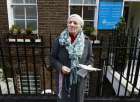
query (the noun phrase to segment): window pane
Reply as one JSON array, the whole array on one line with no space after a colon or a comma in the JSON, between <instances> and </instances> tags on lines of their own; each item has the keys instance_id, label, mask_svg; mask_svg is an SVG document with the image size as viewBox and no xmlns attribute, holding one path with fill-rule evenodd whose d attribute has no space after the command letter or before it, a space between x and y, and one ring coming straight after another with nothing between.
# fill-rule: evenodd
<instances>
[{"instance_id":1,"label":"window pane","mask_svg":"<svg viewBox=\"0 0 140 102\"><path fill-rule=\"evenodd\" d=\"M27 28L30 27L33 29L31 30L37 30L37 21L35 20L27 20Z\"/></svg>"},{"instance_id":2,"label":"window pane","mask_svg":"<svg viewBox=\"0 0 140 102\"><path fill-rule=\"evenodd\" d=\"M14 24L18 26L22 29L25 29L25 20L14 20Z\"/></svg>"},{"instance_id":3,"label":"window pane","mask_svg":"<svg viewBox=\"0 0 140 102\"><path fill-rule=\"evenodd\" d=\"M84 4L96 4L96 0L84 0Z\"/></svg>"},{"instance_id":4,"label":"window pane","mask_svg":"<svg viewBox=\"0 0 140 102\"><path fill-rule=\"evenodd\" d=\"M80 6L71 6L70 9L70 14L80 14L78 15L82 16L82 7Z\"/></svg>"},{"instance_id":5,"label":"window pane","mask_svg":"<svg viewBox=\"0 0 140 102\"><path fill-rule=\"evenodd\" d=\"M13 9L13 14L15 19L24 19L25 18L24 7L25 6L14 6Z\"/></svg>"},{"instance_id":6,"label":"window pane","mask_svg":"<svg viewBox=\"0 0 140 102\"><path fill-rule=\"evenodd\" d=\"M30 19L36 19L37 17L37 15L36 6L26 6L26 15L27 17L25 18Z\"/></svg>"},{"instance_id":7,"label":"window pane","mask_svg":"<svg viewBox=\"0 0 140 102\"><path fill-rule=\"evenodd\" d=\"M94 27L94 21L84 21L84 27Z\"/></svg>"},{"instance_id":8,"label":"window pane","mask_svg":"<svg viewBox=\"0 0 140 102\"><path fill-rule=\"evenodd\" d=\"M70 4L82 4L82 1L84 0L70 0Z\"/></svg>"},{"instance_id":9,"label":"window pane","mask_svg":"<svg viewBox=\"0 0 140 102\"><path fill-rule=\"evenodd\" d=\"M96 7L91 6L87 7L89 6L84 6L83 13L83 19L86 20L94 20L94 16L95 10L94 12L95 8Z\"/></svg>"},{"instance_id":10,"label":"window pane","mask_svg":"<svg viewBox=\"0 0 140 102\"><path fill-rule=\"evenodd\" d=\"M36 3L36 0L25 0L25 3Z\"/></svg>"},{"instance_id":11,"label":"window pane","mask_svg":"<svg viewBox=\"0 0 140 102\"><path fill-rule=\"evenodd\" d=\"M12 3L23 3L23 0L12 0Z\"/></svg>"},{"instance_id":12,"label":"window pane","mask_svg":"<svg viewBox=\"0 0 140 102\"><path fill-rule=\"evenodd\" d=\"M27 74L24 72L24 75L21 76L21 82L23 86L22 87L23 88L23 93L28 94L29 92L30 91L31 94L35 94L36 93L36 89L37 89L37 92L40 92L39 88L40 89L40 76L39 75L34 76L34 73L32 72L29 73L28 77ZM38 83L37 84L35 82L37 81ZM29 87L28 84L29 84ZM29 90L30 87L30 90ZM37 86L36 86L37 85ZM29 90L29 91L28 91Z\"/></svg>"}]
</instances>

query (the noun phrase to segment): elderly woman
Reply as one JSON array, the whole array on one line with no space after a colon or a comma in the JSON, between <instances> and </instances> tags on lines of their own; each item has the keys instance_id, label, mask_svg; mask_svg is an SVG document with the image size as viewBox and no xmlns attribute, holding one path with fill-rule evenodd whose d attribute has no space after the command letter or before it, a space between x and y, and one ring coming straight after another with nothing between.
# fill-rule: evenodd
<instances>
[{"instance_id":1,"label":"elderly woman","mask_svg":"<svg viewBox=\"0 0 140 102\"><path fill-rule=\"evenodd\" d=\"M57 75L57 88L58 98L58 102L83 102L84 100L84 94L85 78L82 77L77 74L77 73L80 69L79 64L82 64L89 65L93 63L92 51L92 47L90 41L87 36L85 36L82 30L84 23L83 19L78 15L76 14L71 14L67 21L67 28L62 32L58 38L56 38L54 42L52 47L51 58L51 66L56 69Z\"/></svg>"}]
</instances>

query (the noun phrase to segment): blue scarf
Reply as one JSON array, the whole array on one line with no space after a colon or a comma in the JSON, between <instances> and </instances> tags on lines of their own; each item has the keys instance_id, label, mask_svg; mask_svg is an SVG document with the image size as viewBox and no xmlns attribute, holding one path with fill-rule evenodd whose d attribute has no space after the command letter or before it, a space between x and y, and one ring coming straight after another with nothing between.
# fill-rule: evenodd
<instances>
[{"instance_id":1,"label":"blue scarf","mask_svg":"<svg viewBox=\"0 0 140 102\"><path fill-rule=\"evenodd\" d=\"M71 63L70 70L71 68L70 77L70 85L78 83L77 82L77 73L79 62L79 60L82 56L84 50L84 46L85 36L83 33L84 32L79 32L74 42L72 44L71 42L70 35L69 37L69 33L66 28L61 34L59 38L59 42L61 46L62 45L66 46L66 50L68 51L69 57L71 59Z\"/></svg>"}]
</instances>

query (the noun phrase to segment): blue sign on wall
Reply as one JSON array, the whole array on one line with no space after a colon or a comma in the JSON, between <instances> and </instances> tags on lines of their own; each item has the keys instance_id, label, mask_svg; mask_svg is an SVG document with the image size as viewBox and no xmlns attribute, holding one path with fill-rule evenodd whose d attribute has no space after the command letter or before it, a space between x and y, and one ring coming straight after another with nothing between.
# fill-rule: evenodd
<instances>
[{"instance_id":1,"label":"blue sign on wall","mask_svg":"<svg viewBox=\"0 0 140 102\"><path fill-rule=\"evenodd\" d=\"M119 21L121 16L122 16L123 2L118 0L118 3L117 1L116 3L117 0L115 2L110 0L107 1L107 2L103 0L104 1L100 1L99 8L98 23L98 30L110 30L114 29L116 25Z\"/></svg>"}]
</instances>

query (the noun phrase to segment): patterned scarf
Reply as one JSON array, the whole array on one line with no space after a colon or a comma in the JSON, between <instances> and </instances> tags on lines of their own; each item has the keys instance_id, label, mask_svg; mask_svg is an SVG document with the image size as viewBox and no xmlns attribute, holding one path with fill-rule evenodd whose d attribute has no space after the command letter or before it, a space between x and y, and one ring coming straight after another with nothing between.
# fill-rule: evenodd
<instances>
[{"instance_id":1,"label":"patterned scarf","mask_svg":"<svg viewBox=\"0 0 140 102\"><path fill-rule=\"evenodd\" d=\"M71 63L70 70L71 68L70 77L70 85L78 83L77 82L77 73L76 75L78 68L79 60L82 56L84 48L84 44L85 36L83 33L84 32L79 32L77 36L77 37L73 43L71 43L71 39L70 38L69 33L66 28L61 34L59 40L60 45L65 45L69 55L70 60L71 58Z\"/></svg>"}]
</instances>

